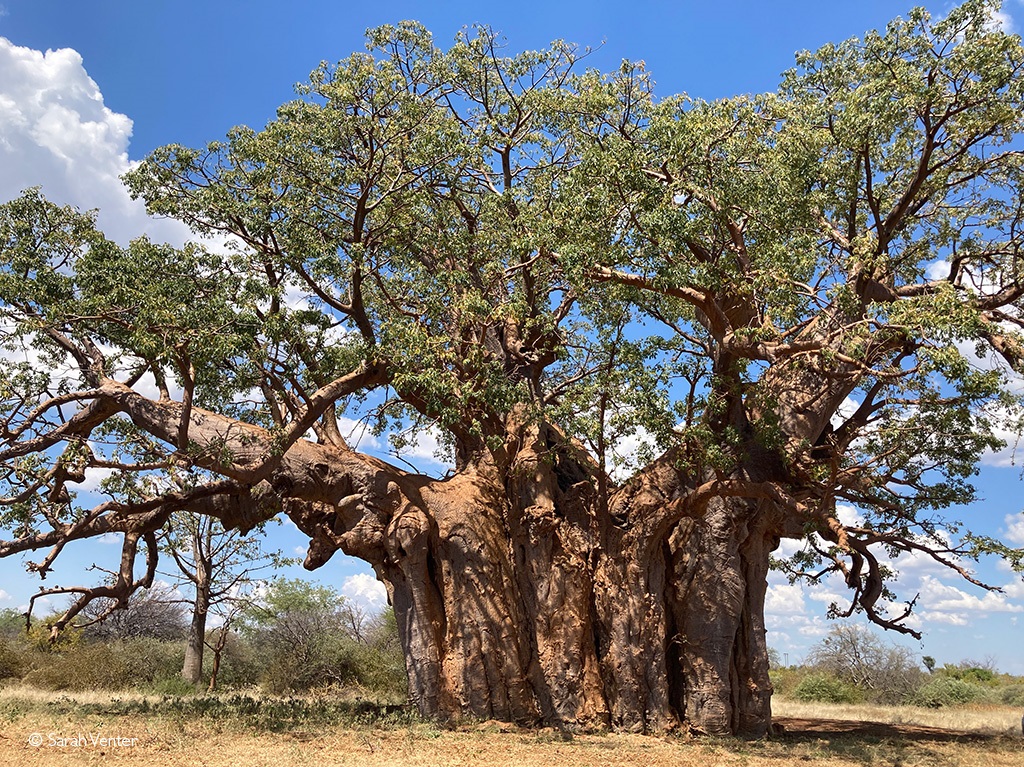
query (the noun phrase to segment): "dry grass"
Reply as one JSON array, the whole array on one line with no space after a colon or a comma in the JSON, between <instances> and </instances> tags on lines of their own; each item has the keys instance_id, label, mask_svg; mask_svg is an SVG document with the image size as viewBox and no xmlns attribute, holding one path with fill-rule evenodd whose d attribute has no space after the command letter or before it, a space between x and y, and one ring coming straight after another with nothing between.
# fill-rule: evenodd
<instances>
[{"instance_id":1,"label":"dry grass","mask_svg":"<svg viewBox=\"0 0 1024 767\"><path fill-rule=\"evenodd\" d=\"M118 764L122 765L231 767L305 765L415 766L512 765L519 767L602 765L642 765L646 767L704 767L732 765L747 767L786 767L796 765L929 767L943 765L966 767L1024 767L1024 741L1019 737L978 734L995 728L985 728L983 716L998 714L1000 724L1016 713L1009 709L992 712L969 711L971 719L913 720L917 724L972 730L975 735L894 729L895 735L836 730L791 731L781 738L760 741L606 734L568 736L549 730L521 730L490 722L445 731L428 724L369 720L321 725L300 721L277 733L253 728L240 718L203 718L163 709L159 699L125 695L77 694L71 697L11 688L0 692L0 764L25 766ZM845 719L868 716L881 722L885 708L812 706L812 710L776 704L780 715L800 719ZM68 738L77 733L136 738L135 745L49 745L51 735ZM134 713L113 703L112 698L154 706L150 713ZM33 732L45 737L42 747L28 745ZM913 709L895 715L909 717Z\"/></svg>"},{"instance_id":2,"label":"dry grass","mask_svg":"<svg viewBox=\"0 0 1024 767\"><path fill-rule=\"evenodd\" d=\"M955 731L991 734L1020 735L1021 731L1021 710L1000 706L969 706L953 708L933 709L909 706L883 706L864 704L834 704L806 703L784 699L774 699L772 705L774 716L807 719L823 718L851 721L878 722L899 725L919 725Z\"/></svg>"}]
</instances>

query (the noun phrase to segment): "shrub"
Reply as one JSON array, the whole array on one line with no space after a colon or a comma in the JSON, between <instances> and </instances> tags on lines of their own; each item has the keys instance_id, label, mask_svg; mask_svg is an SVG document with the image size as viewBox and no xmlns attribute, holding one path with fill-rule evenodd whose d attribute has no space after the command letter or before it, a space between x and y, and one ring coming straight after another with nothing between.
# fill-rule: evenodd
<instances>
[{"instance_id":1,"label":"shrub","mask_svg":"<svg viewBox=\"0 0 1024 767\"><path fill-rule=\"evenodd\" d=\"M806 702L845 703L855 703L861 699L861 693L855 686L826 673L812 673L804 678L793 691L793 697L798 700Z\"/></svg>"},{"instance_id":2,"label":"shrub","mask_svg":"<svg viewBox=\"0 0 1024 767\"><path fill-rule=\"evenodd\" d=\"M47 654L45 660L37 659L36 666L23 678L26 683L43 689L58 690L87 690L91 689L120 690L138 686L146 686L178 674L182 665L184 649L180 644L148 639L136 639L105 642L85 642L63 651Z\"/></svg>"},{"instance_id":3,"label":"shrub","mask_svg":"<svg viewBox=\"0 0 1024 767\"><path fill-rule=\"evenodd\" d=\"M9 679L20 679L29 669L29 661L27 655L27 650L23 643L16 638L11 638L4 636L0 636L0 680Z\"/></svg>"},{"instance_id":4,"label":"shrub","mask_svg":"<svg viewBox=\"0 0 1024 767\"><path fill-rule=\"evenodd\" d=\"M1010 706L1017 707L1024 707L1024 684L1014 684L1003 688L999 693L998 698L1000 703Z\"/></svg>"},{"instance_id":5,"label":"shrub","mask_svg":"<svg viewBox=\"0 0 1024 767\"><path fill-rule=\"evenodd\" d=\"M265 663L259 678L262 686L271 693L285 693L329 686L357 685L382 692L394 693L406 689L405 667L397 641L397 630L393 615L388 613L371 620L331 588L293 580L279 579L272 582L260 605L254 605L241 623L241 630Z\"/></svg>"},{"instance_id":6,"label":"shrub","mask_svg":"<svg viewBox=\"0 0 1024 767\"><path fill-rule=\"evenodd\" d=\"M833 628L825 638L811 649L809 660L816 670L830 675L862 691L864 696L873 702L885 704L897 704L910 700L923 682L923 675L912 654L907 648L884 642L867 629L851 624L839 624Z\"/></svg>"},{"instance_id":7,"label":"shrub","mask_svg":"<svg viewBox=\"0 0 1024 767\"><path fill-rule=\"evenodd\" d=\"M934 708L962 705L972 702L981 696L985 692L975 685L959 679L948 677L939 677L922 686L914 696L914 702L919 705Z\"/></svg>"}]
</instances>

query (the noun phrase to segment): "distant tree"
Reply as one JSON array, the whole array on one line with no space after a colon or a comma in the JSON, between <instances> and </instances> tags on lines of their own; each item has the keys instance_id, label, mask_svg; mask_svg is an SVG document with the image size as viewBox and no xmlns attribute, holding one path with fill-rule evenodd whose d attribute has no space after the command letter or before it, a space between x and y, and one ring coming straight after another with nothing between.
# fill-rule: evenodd
<instances>
[{"instance_id":1,"label":"distant tree","mask_svg":"<svg viewBox=\"0 0 1024 767\"><path fill-rule=\"evenodd\" d=\"M163 640L181 640L187 635L186 608L182 603L181 597L170 585L155 585L150 588L136 591L119 610L108 598L91 601L82 611L78 623L86 627L83 633L85 637L103 640L114 639L152 638Z\"/></svg>"},{"instance_id":2,"label":"distant tree","mask_svg":"<svg viewBox=\"0 0 1024 767\"><path fill-rule=\"evenodd\" d=\"M265 663L264 682L277 692L333 684L345 684L359 677L357 645L369 646L374 633L363 612L351 605L333 588L300 580L277 578L268 584L264 593L244 610L240 624L244 633L260 651Z\"/></svg>"},{"instance_id":3,"label":"distant tree","mask_svg":"<svg viewBox=\"0 0 1024 767\"><path fill-rule=\"evenodd\" d=\"M204 651L207 647L215 654L209 689L216 686L222 655L233 622L249 603L250 593L257 575L284 562L278 553L266 554L261 546L262 535L245 536L235 529L226 529L218 518L182 511L173 516L162 539L162 546L177 566L177 573L168 573L183 580L191 590L190 617L182 676L183 680L195 686L202 680ZM211 637L207 637L207 623L211 613L219 617L219 624Z\"/></svg>"},{"instance_id":4,"label":"distant tree","mask_svg":"<svg viewBox=\"0 0 1024 767\"><path fill-rule=\"evenodd\" d=\"M922 662L925 667L929 673L933 673L936 663L935 657L925 655L927 656L922 656Z\"/></svg>"},{"instance_id":5,"label":"distant tree","mask_svg":"<svg viewBox=\"0 0 1024 767\"><path fill-rule=\"evenodd\" d=\"M840 680L854 685L876 700L882 702L902 702L921 685L921 674L910 649L884 642L866 628L851 624L838 624L833 626L828 635L811 649L808 658L809 665L832 675Z\"/></svg>"},{"instance_id":6,"label":"distant tree","mask_svg":"<svg viewBox=\"0 0 1024 767\"><path fill-rule=\"evenodd\" d=\"M14 608L5 608L0 611L0 636L11 638L25 633L26 629L26 617L24 613Z\"/></svg>"}]
</instances>

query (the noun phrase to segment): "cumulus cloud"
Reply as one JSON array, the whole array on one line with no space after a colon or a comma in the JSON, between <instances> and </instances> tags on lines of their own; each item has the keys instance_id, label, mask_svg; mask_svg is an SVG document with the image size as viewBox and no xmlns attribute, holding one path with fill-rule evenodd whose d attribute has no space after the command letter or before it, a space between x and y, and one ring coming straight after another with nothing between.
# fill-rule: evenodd
<instances>
[{"instance_id":1,"label":"cumulus cloud","mask_svg":"<svg viewBox=\"0 0 1024 767\"><path fill-rule=\"evenodd\" d=\"M387 592L385 586L372 575L365 573L359 573L345 579L341 588L341 594L348 600L370 612L378 612L387 606Z\"/></svg>"},{"instance_id":2,"label":"cumulus cloud","mask_svg":"<svg viewBox=\"0 0 1024 767\"><path fill-rule=\"evenodd\" d=\"M1009 541L1024 546L1024 513L1018 513L1016 514L1009 514L1005 516L1004 521L1006 527L1005 538Z\"/></svg>"},{"instance_id":3,"label":"cumulus cloud","mask_svg":"<svg viewBox=\"0 0 1024 767\"><path fill-rule=\"evenodd\" d=\"M11 600L12 596L7 592L1 589L0 590L0 603L7 602Z\"/></svg>"},{"instance_id":4,"label":"cumulus cloud","mask_svg":"<svg viewBox=\"0 0 1024 767\"><path fill-rule=\"evenodd\" d=\"M362 420L357 420L342 416L337 419L340 432L351 448L361 450L374 449L378 451L381 447L381 443L371 431L367 423Z\"/></svg>"},{"instance_id":5,"label":"cumulus cloud","mask_svg":"<svg viewBox=\"0 0 1024 767\"><path fill-rule=\"evenodd\" d=\"M28 187L41 186L45 195L53 201L86 209L99 208L99 226L108 236L123 244L146 232L154 239L180 245L190 236L187 228L179 222L148 217L141 202L131 200L119 177L131 168L128 151L133 120L106 107L99 86L89 77L80 54L72 49L41 51L19 46L0 36L0 168L0 201L12 200Z\"/></svg>"},{"instance_id":6,"label":"cumulus cloud","mask_svg":"<svg viewBox=\"0 0 1024 767\"><path fill-rule=\"evenodd\" d=\"M428 469L449 468L454 466L446 456L447 450L441 445L441 432L436 428L432 426L415 433L412 442L398 453L398 457L423 471L422 467Z\"/></svg>"},{"instance_id":7,"label":"cumulus cloud","mask_svg":"<svg viewBox=\"0 0 1024 767\"><path fill-rule=\"evenodd\" d=\"M845 504L836 504L836 516L843 525L853 527L859 527L863 525L864 519L862 515L852 506Z\"/></svg>"},{"instance_id":8,"label":"cumulus cloud","mask_svg":"<svg viewBox=\"0 0 1024 767\"><path fill-rule=\"evenodd\" d=\"M1016 31L1014 21L1011 15L1004 11L989 10L989 27L994 31L1000 31L1008 34L1012 34Z\"/></svg>"},{"instance_id":9,"label":"cumulus cloud","mask_svg":"<svg viewBox=\"0 0 1024 767\"><path fill-rule=\"evenodd\" d=\"M805 610L804 595L801 586L797 584L786 584L770 586L766 595L765 606L765 612L774 615L796 615L803 614Z\"/></svg>"},{"instance_id":10,"label":"cumulus cloud","mask_svg":"<svg viewBox=\"0 0 1024 767\"><path fill-rule=\"evenodd\" d=\"M941 582L930 576L925 576L921 581L922 604L928 609L921 614L923 618L960 625L966 625L965 621L980 613L1007 612L1024 612L1024 607L1010 601L1005 593L986 592L982 595L968 593L950 585Z\"/></svg>"}]
</instances>

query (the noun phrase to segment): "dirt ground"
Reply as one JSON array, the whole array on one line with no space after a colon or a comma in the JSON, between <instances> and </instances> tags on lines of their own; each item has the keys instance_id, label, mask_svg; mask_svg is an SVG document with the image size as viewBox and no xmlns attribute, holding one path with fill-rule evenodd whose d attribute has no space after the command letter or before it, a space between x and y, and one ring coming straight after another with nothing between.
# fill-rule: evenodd
<instances>
[{"instance_id":1,"label":"dirt ground","mask_svg":"<svg viewBox=\"0 0 1024 767\"><path fill-rule=\"evenodd\" d=\"M710 767L715 764L760 767L815 764L830 765L1024 767L1024 739L1018 736L959 731L909 724L892 724L823 719L778 718L786 731L768 740L661 737L620 734L570 736L550 730L521 730L491 722L453 730L441 730L425 724L393 729L333 728L320 732L302 729L276 733L251 732L221 723L136 716L108 717L65 717L33 712L4 723L0 737L0 765L31 767L104 764L173 767L283 767L294 765L418 766L505 765L512 767L606 765L642 765L646 767Z\"/></svg>"}]
</instances>

